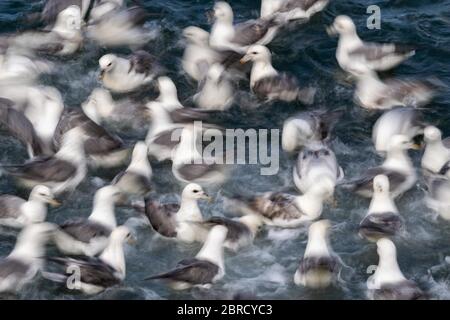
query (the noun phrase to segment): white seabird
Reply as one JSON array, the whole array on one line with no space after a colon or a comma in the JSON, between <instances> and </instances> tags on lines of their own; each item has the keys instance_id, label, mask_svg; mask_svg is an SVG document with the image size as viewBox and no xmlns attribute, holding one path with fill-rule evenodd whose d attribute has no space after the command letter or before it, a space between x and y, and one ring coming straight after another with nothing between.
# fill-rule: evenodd
<instances>
[{"instance_id":1,"label":"white seabird","mask_svg":"<svg viewBox=\"0 0 450 320\"><path fill-rule=\"evenodd\" d=\"M211 228L217 225L224 225L228 230L227 236L223 246L235 252L243 247L252 244L258 232L264 224L262 217L260 215L250 214L237 218L231 219L218 216L214 216L199 223L202 227Z\"/></svg>"},{"instance_id":2,"label":"white seabird","mask_svg":"<svg viewBox=\"0 0 450 320\"><path fill-rule=\"evenodd\" d=\"M270 18L275 17L278 22L286 23L290 21L297 20L308 20L315 14L323 10L328 4L329 0L261 0L261 7L260 14L261 18Z\"/></svg>"},{"instance_id":3,"label":"white seabird","mask_svg":"<svg viewBox=\"0 0 450 320\"><path fill-rule=\"evenodd\" d=\"M283 124L282 137L282 149L287 152L292 152L296 151L300 148L307 145L312 142L323 141L329 140L331 131L335 124L342 115L342 111L340 110L331 111L321 110L316 110L312 111L307 111L301 112L287 119Z\"/></svg>"},{"instance_id":4,"label":"white seabird","mask_svg":"<svg viewBox=\"0 0 450 320\"><path fill-rule=\"evenodd\" d=\"M421 164L422 168L432 173L439 173L444 174L450 164L450 137L442 139L442 134L440 130L436 127L432 126L427 126L424 131L424 138L426 145L424 153L422 157Z\"/></svg>"},{"instance_id":5,"label":"white seabird","mask_svg":"<svg viewBox=\"0 0 450 320\"><path fill-rule=\"evenodd\" d=\"M138 141L134 147L130 164L125 170L121 172L113 179L112 184L116 185L124 193L132 195L144 195L150 191L152 187L151 186L152 169L148 159L148 149L146 143L142 141Z\"/></svg>"},{"instance_id":6,"label":"white seabird","mask_svg":"<svg viewBox=\"0 0 450 320\"><path fill-rule=\"evenodd\" d=\"M79 7L72 5L61 11L58 15L55 24L50 31L43 31L39 32L35 31L26 32L6 39L7 43L12 50L19 52L32 52L41 53L64 56L74 54L81 46L83 41L83 37L81 33L81 12Z\"/></svg>"},{"instance_id":7,"label":"white seabird","mask_svg":"<svg viewBox=\"0 0 450 320\"><path fill-rule=\"evenodd\" d=\"M159 71L159 67L154 57L145 51L140 50L126 57L120 57L113 54L107 54L101 57L99 61L100 69L100 78L104 86L112 91L121 93L133 91L151 82Z\"/></svg>"},{"instance_id":8,"label":"white seabird","mask_svg":"<svg viewBox=\"0 0 450 320\"><path fill-rule=\"evenodd\" d=\"M400 107L385 112L375 123L372 130L372 138L376 151L382 154L385 154L390 140L395 135L401 134L413 139L417 136L423 133L424 124L420 112L412 108L406 108Z\"/></svg>"},{"instance_id":9,"label":"white seabird","mask_svg":"<svg viewBox=\"0 0 450 320\"><path fill-rule=\"evenodd\" d=\"M58 206L59 202L55 199L53 194L49 188L43 185L39 185L34 187L30 193L28 200L25 200L17 196L4 194L5 195L0 195L0 208L3 208L0 212L0 224L17 228L21 228L31 224L43 222L45 221L47 214L47 204L54 206Z\"/></svg>"},{"instance_id":10,"label":"white seabird","mask_svg":"<svg viewBox=\"0 0 450 320\"><path fill-rule=\"evenodd\" d=\"M15 292L20 291L22 287L31 281L43 267L45 250L45 246L55 228L54 224L46 223L37 223L24 228L18 236L15 246L11 253L6 257L0 259L0 292Z\"/></svg>"},{"instance_id":11,"label":"white seabird","mask_svg":"<svg viewBox=\"0 0 450 320\"><path fill-rule=\"evenodd\" d=\"M95 12L91 11L91 20L87 27L86 35L95 41L101 46L110 48L122 46L128 46L131 48L138 48L143 46L156 36L156 32L147 29L143 26L149 16L146 11L139 7L132 7L128 9L114 11L104 15L104 17L94 18Z\"/></svg>"},{"instance_id":12,"label":"white seabird","mask_svg":"<svg viewBox=\"0 0 450 320\"><path fill-rule=\"evenodd\" d=\"M43 273L44 277L50 280L63 283L67 285L69 278L74 273L70 272L76 268L80 271L80 283L74 283L74 288L88 294L96 294L104 290L109 287L119 284L125 279L126 273L126 263L123 246L126 241L129 245L135 243L135 238L126 226L120 226L112 230L108 244L99 257L84 257L70 258L50 257L48 260L64 266L63 274L48 272Z\"/></svg>"},{"instance_id":13,"label":"white seabird","mask_svg":"<svg viewBox=\"0 0 450 320\"><path fill-rule=\"evenodd\" d=\"M361 40L357 34L356 28L350 17L341 15L335 18L334 22L328 30L330 34L339 34L339 39L336 54L336 58L341 68L347 72L352 74L364 72L368 69L376 71L383 71L391 69L416 53L409 47L391 43L387 44L370 43L366 43Z\"/></svg>"},{"instance_id":14,"label":"white seabird","mask_svg":"<svg viewBox=\"0 0 450 320\"><path fill-rule=\"evenodd\" d=\"M294 76L284 73L280 73L271 65L271 53L267 47L260 45L255 45L248 48L246 54L240 59L241 63L245 63L249 61L253 61L253 64L250 77L250 87L252 91L259 99L269 101L276 100L280 100L288 102L298 100L305 104L312 104L316 90L312 88L300 88L298 81Z\"/></svg>"},{"instance_id":15,"label":"white seabird","mask_svg":"<svg viewBox=\"0 0 450 320\"><path fill-rule=\"evenodd\" d=\"M322 213L324 201L333 195L334 187L334 183L331 179L324 178L319 181L304 194L299 196L277 192L269 192L260 196L254 196L246 199L243 197L236 197L232 200L238 210L245 214L257 214L262 216L264 223L271 226L275 226L285 228L295 228L301 225L306 224L319 218Z\"/></svg>"},{"instance_id":16,"label":"white seabird","mask_svg":"<svg viewBox=\"0 0 450 320\"><path fill-rule=\"evenodd\" d=\"M224 260L223 255L223 247L227 234L227 228L223 226L219 225L211 229L202 248L194 258L189 259L185 259L179 262L174 270L158 275L149 277L144 280L162 279L168 281L170 286L175 290L185 290L194 287L210 288L212 284L223 278L225 274Z\"/></svg>"},{"instance_id":17,"label":"white seabird","mask_svg":"<svg viewBox=\"0 0 450 320\"><path fill-rule=\"evenodd\" d=\"M294 275L294 283L299 286L304 286L316 289L327 287L335 281L339 272L340 261L335 255L329 244L329 239L328 235L330 226L330 222L327 220L321 220L311 224L309 229L307 246L303 257L300 261L299 266Z\"/></svg>"},{"instance_id":18,"label":"white seabird","mask_svg":"<svg viewBox=\"0 0 450 320\"><path fill-rule=\"evenodd\" d=\"M193 98L194 102L199 108L207 110L217 110L222 111L228 109L232 104L234 100L234 89L229 76L222 65L218 63L214 63L209 69L204 79L200 84L199 91Z\"/></svg>"},{"instance_id":19,"label":"white seabird","mask_svg":"<svg viewBox=\"0 0 450 320\"><path fill-rule=\"evenodd\" d=\"M212 48L219 51L233 51L242 54L246 53L248 46L255 44L265 45L271 42L275 34L273 32L269 32L270 28L276 25L272 19L267 20L263 19L251 20L235 25L233 23L234 18L232 9L230 5L224 1L220 1L215 3L213 10L215 21L212 27L209 39L209 43Z\"/></svg>"},{"instance_id":20,"label":"white seabird","mask_svg":"<svg viewBox=\"0 0 450 320\"><path fill-rule=\"evenodd\" d=\"M30 15L27 19L32 21L37 20L43 22L46 26L50 26L54 24L58 16L62 11L70 6L78 6L81 10L81 16L84 21L87 17L87 14L91 5L94 5L94 2L97 2L97 0L46 0L43 9L38 13Z\"/></svg>"},{"instance_id":21,"label":"white seabird","mask_svg":"<svg viewBox=\"0 0 450 320\"><path fill-rule=\"evenodd\" d=\"M88 218L81 218L67 221L61 224L59 229L55 232L54 239L56 245L60 251L66 254L77 255L95 256L104 250L110 241L110 234L117 226L115 214L115 203L119 200L120 190L116 187L111 185L99 189L95 194L93 204L92 212Z\"/></svg>"},{"instance_id":22,"label":"white seabird","mask_svg":"<svg viewBox=\"0 0 450 320\"><path fill-rule=\"evenodd\" d=\"M397 258L396 248L393 242L385 237L377 241L377 251L379 258L378 265L374 274L367 279L368 295L370 299L379 300L415 300L424 298L424 294L414 282L405 278L398 265Z\"/></svg>"},{"instance_id":23,"label":"white seabird","mask_svg":"<svg viewBox=\"0 0 450 320\"><path fill-rule=\"evenodd\" d=\"M390 109L396 106L403 106L420 107L427 104L433 98L435 85L428 81L423 81L399 79L394 79L381 80L375 72L368 69L359 73L355 73L357 80L356 89L354 95L355 101L362 107L368 109Z\"/></svg>"},{"instance_id":24,"label":"white seabird","mask_svg":"<svg viewBox=\"0 0 450 320\"><path fill-rule=\"evenodd\" d=\"M150 118L144 104L139 103L127 98L115 101L112 97L110 92L103 88L95 88L91 93L87 100L81 105L84 113L93 121L99 125L109 125L123 129L129 129L138 130L146 127L150 119Z\"/></svg>"},{"instance_id":25,"label":"white seabird","mask_svg":"<svg viewBox=\"0 0 450 320\"><path fill-rule=\"evenodd\" d=\"M182 59L182 66L185 72L192 78L197 81L201 81L205 76L210 67L215 63L218 63L221 59L220 54L209 46L209 33L203 29L193 26L183 29L183 35L187 42Z\"/></svg>"},{"instance_id":26,"label":"white seabird","mask_svg":"<svg viewBox=\"0 0 450 320\"><path fill-rule=\"evenodd\" d=\"M339 165L333 151L326 145L321 142L307 144L299 154L295 165L293 169L293 177L294 183L299 190L303 193L307 192L312 186L325 177L333 181L335 185L344 179L344 174L343 170Z\"/></svg>"},{"instance_id":27,"label":"white seabird","mask_svg":"<svg viewBox=\"0 0 450 320\"><path fill-rule=\"evenodd\" d=\"M365 217L361 222L359 226L359 234L369 240L374 241L384 237L392 237L398 234L403 229L404 225L403 221L393 200L390 194L389 187L389 180L387 176L383 175L378 175L373 180L373 196L367 213Z\"/></svg>"},{"instance_id":28,"label":"white seabird","mask_svg":"<svg viewBox=\"0 0 450 320\"><path fill-rule=\"evenodd\" d=\"M182 130L179 144L175 148L174 154L172 158L172 172L176 179L183 182L193 182L209 184L219 184L225 181L227 177L226 169L223 163L223 159L219 159L220 155L208 156L201 153L202 151L198 149L202 142L197 140L201 134L201 129L193 125L186 125Z\"/></svg>"},{"instance_id":29,"label":"white seabird","mask_svg":"<svg viewBox=\"0 0 450 320\"><path fill-rule=\"evenodd\" d=\"M203 221L203 216L197 202L200 199L212 200L204 191L200 185L194 183L190 183L182 190L180 205L172 203L162 204L147 197L145 200L145 213L153 229L162 236L170 238L175 238L180 241L190 243L204 240L201 228L197 227L196 223Z\"/></svg>"},{"instance_id":30,"label":"white seabird","mask_svg":"<svg viewBox=\"0 0 450 320\"><path fill-rule=\"evenodd\" d=\"M87 170L84 148L84 144L86 137L83 131L79 128L74 128L64 134L61 147L55 155L51 156L42 156L33 158L21 165L3 165L2 168L6 173L18 179L21 184L28 188L32 188L39 184L45 185L51 189L54 194L58 194L67 191L73 191L85 177Z\"/></svg>"},{"instance_id":31,"label":"white seabird","mask_svg":"<svg viewBox=\"0 0 450 320\"><path fill-rule=\"evenodd\" d=\"M427 176L426 179L427 190L426 203L427 206L438 213L442 218L446 220L450 220L450 171L447 171L446 176Z\"/></svg>"},{"instance_id":32,"label":"white seabird","mask_svg":"<svg viewBox=\"0 0 450 320\"><path fill-rule=\"evenodd\" d=\"M353 191L362 196L369 198L373 196L373 178L378 175L382 174L387 176L389 180L391 193L392 198L396 198L413 187L415 184L417 179L417 175L414 167L407 153L408 149L414 148L414 144L410 142L409 138L403 135L395 135L391 140L388 147L386 159L381 166L368 169L363 176L355 180L341 183L350 187Z\"/></svg>"}]
</instances>

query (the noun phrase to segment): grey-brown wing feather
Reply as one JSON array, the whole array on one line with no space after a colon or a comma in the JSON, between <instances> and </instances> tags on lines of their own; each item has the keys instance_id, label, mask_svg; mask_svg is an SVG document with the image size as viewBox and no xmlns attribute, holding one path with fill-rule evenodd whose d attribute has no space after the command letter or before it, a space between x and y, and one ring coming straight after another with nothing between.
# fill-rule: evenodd
<instances>
[{"instance_id":1,"label":"grey-brown wing feather","mask_svg":"<svg viewBox=\"0 0 450 320\"><path fill-rule=\"evenodd\" d=\"M382 167L374 167L376 168L371 168L365 173L363 177L351 182L352 188L355 191L362 191L364 190L372 192L373 188L373 181L374 177L381 174L385 175L389 178L391 190L395 190L399 186L406 181L406 176L396 171L388 170Z\"/></svg>"},{"instance_id":2,"label":"grey-brown wing feather","mask_svg":"<svg viewBox=\"0 0 450 320\"><path fill-rule=\"evenodd\" d=\"M258 80L254 85L252 89L253 91L259 99L265 99L269 96L276 96L281 98L282 95L288 94L294 98L289 100L296 100L296 94L299 90L299 85L297 79L294 77L285 73L283 73L276 76L268 77Z\"/></svg>"},{"instance_id":3,"label":"grey-brown wing feather","mask_svg":"<svg viewBox=\"0 0 450 320\"><path fill-rule=\"evenodd\" d=\"M362 233L366 236L394 236L403 226L403 222L400 216L392 212L385 212L383 213L372 214L365 217L361 222L359 228L361 233Z\"/></svg>"},{"instance_id":4,"label":"grey-brown wing feather","mask_svg":"<svg viewBox=\"0 0 450 320\"><path fill-rule=\"evenodd\" d=\"M21 277L26 275L26 274L29 270L30 266L21 261L17 259L11 258L5 258L0 260L0 278L3 279L8 277L11 276Z\"/></svg>"},{"instance_id":5,"label":"grey-brown wing feather","mask_svg":"<svg viewBox=\"0 0 450 320\"><path fill-rule=\"evenodd\" d=\"M300 217L301 211L295 206L294 202L295 196L283 193L270 193L263 196L254 197L253 199L248 202L249 207L254 211L269 219L281 218L282 219L295 219Z\"/></svg>"},{"instance_id":6,"label":"grey-brown wing feather","mask_svg":"<svg viewBox=\"0 0 450 320\"><path fill-rule=\"evenodd\" d=\"M11 217L16 218L20 216L21 214L20 207L27 201L19 197L11 195L0 195L0 218L9 218Z\"/></svg>"},{"instance_id":7,"label":"grey-brown wing feather","mask_svg":"<svg viewBox=\"0 0 450 320\"><path fill-rule=\"evenodd\" d=\"M251 232L248 227L241 222L226 218L222 217L215 216L210 218L203 222L204 225L211 226L220 225L224 226L228 229L227 238L228 240L235 241L244 236L250 236Z\"/></svg>"},{"instance_id":8,"label":"grey-brown wing feather","mask_svg":"<svg viewBox=\"0 0 450 320\"><path fill-rule=\"evenodd\" d=\"M109 237L112 230L109 228L99 223L85 219L76 220L68 221L60 225L60 228L66 233L72 237L82 242L89 243L92 238L105 237Z\"/></svg>"},{"instance_id":9,"label":"grey-brown wing feather","mask_svg":"<svg viewBox=\"0 0 450 320\"><path fill-rule=\"evenodd\" d=\"M413 48L409 46L395 45L389 44L385 44L365 43L365 44L348 53L350 55L363 56L365 59L370 61L379 60L391 55L396 54L402 55L407 54L413 50Z\"/></svg>"},{"instance_id":10,"label":"grey-brown wing feather","mask_svg":"<svg viewBox=\"0 0 450 320\"><path fill-rule=\"evenodd\" d=\"M235 36L231 42L244 46L250 45L255 43L265 36L270 26L272 25L270 21L261 19L252 20L235 25Z\"/></svg>"},{"instance_id":11,"label":"grey-brown wing feather","mask_svg":"<svg viewBox=\"0 0 450 320\"><path fill-rule=\"evenodd\" d=\"M389 285L384 285L379 289L374 291L374 298L384 300L416 300L425 298L423 291L412 281L407 280L400 283Z\"/></svg>"},{"instance_id":12,"label":"grey-brown wing feather","mask_svg":"<svg viewBox=\"0 0 450 320\"><path fill-rule=\"evenodd\" d=\"M177 237L177 223L175 215L180 207L178 204L160 204L159 202L146 198L145 201L145 214L147 217L154 230L160 234L166 237Z\"/></svg>"},{"instance_id":13,"label":"grey-brown wing feather","mask_svg":"<svg viewBox=\"0 0 450 320\"><path fill-rule=\"evenodd\" d=\"M298 268L299 272L303 273L307 273L308 271L320 269L326 271L333 273L338 273L339 262L333 257L326 256L316 257L312 257L306 257L301 260Z\"/></svg>"},{"instance_id":14,"label":"grey-brown wing feather","mask_svg":"<svg viewBox=\"0 0 450 320\"><path fill-rule=\"evenodd\" d=\"M132 69L133 70L137 73L142 73L146 75L150 74L152 71L156 63L156 61L155 57L148 53L148 52L141 50L135 52L128 57L130 62L130 68L129 73Z\"/></svg>"},{"instance_id":15,"label":"grey-brown wing feather","mask_svg":"<svg viewBox=\"0 0 450 320\"><path fill-rule=\"evenodd\" d=\"M217 164L209 164L204 163L200 164L185 164L177 168L177 170L180 176L184 179L188 181L192 181L200 178L203 177L211 172L217 171L221 171L221 166Z\"/></svg>"}]
</instances>

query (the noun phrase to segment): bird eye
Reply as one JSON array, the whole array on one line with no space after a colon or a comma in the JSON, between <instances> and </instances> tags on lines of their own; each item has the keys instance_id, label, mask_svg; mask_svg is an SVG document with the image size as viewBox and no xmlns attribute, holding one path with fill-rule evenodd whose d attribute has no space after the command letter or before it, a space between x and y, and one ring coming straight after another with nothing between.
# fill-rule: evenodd
<instances>
[{"instance_id":1,"label":"bird eye","mask_svg":"<svg viewBox=\"0 0 450 320\"><path fill-rule=\"evenodd\" d=\"M254 52L251 53L255 55L259 52L254 51Z\"/></svg>"},{"instance_id":2,"label":"bird eye","mask_svg":"<svg viewBox=\"0 0 450 320\"><path fill-rule=\"evenodd\" d=\"M194 193L198 193L200 191L198 190L193 190Z\"/></svg>"},{"instance_id":3,"label":"bird eye","mask_svg":"<svg viewBox=\"0 0 450 320\"><path fill-rule=\"evenodd\" d=\"M111 66L112 64L112 62L110 62L110 64L109 62L107 66Z\"/></svg>"}]
</instances>

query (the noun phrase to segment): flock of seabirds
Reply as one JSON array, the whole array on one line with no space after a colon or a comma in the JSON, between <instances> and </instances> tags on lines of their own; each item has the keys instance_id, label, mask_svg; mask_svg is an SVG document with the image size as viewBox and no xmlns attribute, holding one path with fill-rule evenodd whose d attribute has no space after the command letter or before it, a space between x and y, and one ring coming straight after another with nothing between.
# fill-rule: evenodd
<instances>
[{"instance_id":1,"label":"flock of seabirds","mask_svg":"<svg viewBox=\"0 0 450 320\"><path fill-rule=\"evenodd\" d=\"M354 101L367 110L385 110L373 128L373 141L376 151L386 159L379 166L367 169L363 177L347 181L328 142L341 111L317 110L301 112L283 122L282 150L298 155L293 171L294 182L299 192L297 195L274 191L250 197L232 196L228 199L240 216L233 218L218 216L203 218L197 201L211 199L202 186L222 183L227 176L224 166L214 162L202 161L202 155L192 146L198 133L192 121L201 120L220 130L213 120L214 116L228 109L234 102L236 81L249 78L251 94L262 104L280 101L310 105L314 103L315 88L301 85L294 76L275 69L271 63L271 52L266 46L290 24L302 25L326 7L329 0L262 0L260 18L234 24L232 7L224 1L216 2L208 17L213 20L210 32L191 25L183 30L186 45L181 65L187 77L198 84L198 91L192 99L197 108L184 107L178 99L176 87L153 55L138 48L148 42L148 31L143 26L149 14L137 5L128 8L124 0L48 0L42 11L27 18L43 25L41 29L5 35L0 38L0 120L2 129L22 143L30 159L19 165L1 164L2 174L11 176L22 186L31 189L28 199L6 194L0 196L0 223L5 226L20 229L13 252L0 260L0 292L18 292L39 273L46 279L65 285L75 265L80 271L79 290L87 294L95 294L122 282L127 274L123 246L136 240L131 231L124 225L118 227L114 211L117 204L141 199L136 209L148 219L149 226L162 237L185 243L202 242L203 246L195 257L182 260L168 272L151 276L145 280L163 280L176 291L196 287L208 288L225 276L224 254L234 254L253 241L263 226L283 228L309 227L307 247L293 278L295 285L321 289L336 283L343 263L333 251L329 241L330 221L320 219L324 204L331 200L336 187L351 189L360 196L372 199L367 214L359 226L359 234L370 242L376 242L379 261L376 272L367 279L367 295L373 299L417 299L428 297L414 282L406 278L398 264L393 239L404 230L404 220L396 206L395 199L416 186L417 175L407 150L423 147L422 172L428 185L427 204L445 219L450 219L450 138L443 139L438 128L423 121L418 108L428 103L441 85L435 80L381 79L379 72L390 70L414 55L414 49L404 45L365 42L359 38L355 25L348 16L338 16L326 31L339 36L336 55L339 65L356 84ZM79 50L87 39L107 48L128 47L134 52L126 56L109 53L99 59L101 87L96 88L80 108L66 108L57 89L37 83L40 74L51 73L55 66L44 57L53 56L69 57ZM57 197L76 188L86 178L89 168L111 168L125 165L129 165L108 184L95 192L91 214L56 225L46 221L47 205L58 205ZM170 160L174 177L184 185L180 203L164 203L152 195L152 170L149 157L157 161ZM149 128L146 137L130 148L108 127L112 124L124 128ZM137 103L128 97L132 92L147 90L153 83L160 94L153 102ZM46 256L46 244L55 244L61 256ZM180 133L177 142L171 138L176 130ZM112 98L119 93L122 99Z\"/></svg>"}]
</instances>

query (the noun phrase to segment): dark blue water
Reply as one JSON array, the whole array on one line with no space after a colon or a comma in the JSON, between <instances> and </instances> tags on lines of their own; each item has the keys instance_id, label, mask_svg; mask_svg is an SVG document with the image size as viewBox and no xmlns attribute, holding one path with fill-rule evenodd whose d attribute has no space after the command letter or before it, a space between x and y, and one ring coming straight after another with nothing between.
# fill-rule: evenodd
<instances>
[{"instance_id":1,"label":"dark blue water","mask_svg":"<svg viewBox=\"0 0 450 320\"><path fill-rule=\"evenodd\" d=\"M397 69L393 75L420 78L434 76L450 86L450 1L399 0L395 1L341 1L332 1L325 11L317 15L306 25L293 27L283 33L269 46L273 53L273 62L276 68L294 73L302 82L319 87L316 103L309 108L344 108L347 112L336 128L333 145L340 163L349 178L359 175L365 168L378 164L382 160L375 154L371 141L371 128L380 113L366 111L353 104L353 89L337 65L334 56L337 40L326 35L325 26L330 24L336 15L345 14L353 17L361 38L372 41L409 43L418 47L417 54ZM331 244L347 266L342 273L340 287L317 291L296 287L293 283L293 276L306 245L306 230L263 230L253 245L235 254L226 252L226 276L209 291L193 290L180 293L174 292L161 283L142 281L145 276L163 271L173 266L182 258L193 256L199 249L199 245L183 245L157 237L131 209L117 209L119 223L125 223L135 230L139 241L135 247L126 247L127 267L127 278L121 286L112 288L93 298L164 299L227 297L234 292L241 292L268 299L365 299L366 268L377 263L376 247L357 237L357 227L368 207L368 201L337 189L337 208L327 207L322 215L333 222ZM423 181L396 202L406 222L407 234L395 240L400 266L406 276L414 280L435 299L450 298L448 271L445 267L431 279L428 274L429 268L442 264L445 256L450 255L450 225L435 216L424 204ZM158 56L177 86L182 101L193 95L195 87L183 74L180 62L182 54L181 30L191 24L210 30L204 12L213 6L213 1L141 0L149 11L161 13L161 18L149 21L147 27L159 30L159 36L146 47L148 51ZM55 60L60 66L56 75L42 79L42 83L53 85L61 91L68 106L78 108L94 88L101 85L97 80L98 59L108 51L93 44L86 44L82 51L69 58ZM280 172L274 176L259 176L259 166L238 166L229 182L222 186L223 190L244 190L248 193L283 189L293 186L292 175L293 158L281 154ZM48 220L60 222L70 217L89 215L93 191L110 180L118 170L108 171L92 171L89 176L75 192L65 197L63 207L49 211ZM238 106L233 107L235 118L242 126L262 128L280 128L286 118L305 107L297 105L275 104L257 110L241 112ZM13 32L28 28L19 22L24 14L39 10L40 2L21 0L1 0L0 5L0 31ZM38 279L20 293L17 298L40 299L83 299L89 297L58 288L42 279ZM439 126L446 136L450 135L450 93L444 91L423 111L425 118ZM156 187L161 196L176 199L181 187L172 176L168 164L153 163ZM25 151L8 136L0 136L0 162L23 162L26 158ZM258 17L260 1L231 1L237 21ZM381 30L366 29L366 7L372 4L381 6ZM204 216L224 214L221 190L206 190L216 196L217 200L213 205L202 205ZM0 180L0 192L27 195L25 191L17 189L10 179L3 176ZM13 234L0 234L0 255L6 255L15 243ZM130 142L144 137L130 133L124 137ZM411 153L416 164L420 163L420 153ZM248 84L243 82L240 89L248 91ZM127 53L127 49L119 49L114 52ZM148 92L148 97L153 97L156 93Z\"/></svg>"}]
</instances>

